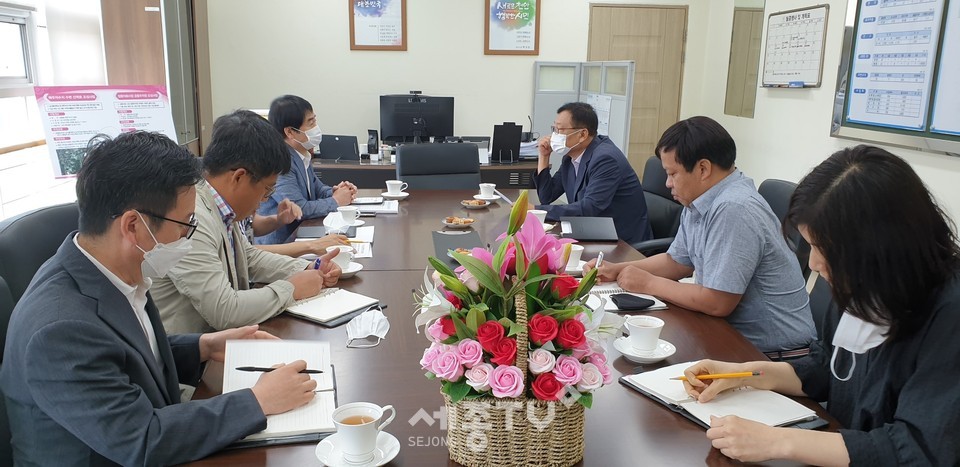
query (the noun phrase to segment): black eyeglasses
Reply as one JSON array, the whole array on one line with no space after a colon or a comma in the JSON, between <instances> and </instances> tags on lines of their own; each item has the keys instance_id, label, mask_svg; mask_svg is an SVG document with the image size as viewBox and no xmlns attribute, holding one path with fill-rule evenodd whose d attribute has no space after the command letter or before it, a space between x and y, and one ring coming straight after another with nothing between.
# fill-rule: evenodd
<instances>
[{"instance_id":1,"label":"black eyeglasses","mask_svg":"<svg viewBox=\"0 0 960 467\"><path fill-rule=\"evenodd\" d=\"M154 218L172 222L178 224L187 228L186 238L190 239L196 230L198 223L195 213L191 215L187 223L162 216L143 210L138 210L138 212L142 213Z\"/></svg>"}]
</instances>

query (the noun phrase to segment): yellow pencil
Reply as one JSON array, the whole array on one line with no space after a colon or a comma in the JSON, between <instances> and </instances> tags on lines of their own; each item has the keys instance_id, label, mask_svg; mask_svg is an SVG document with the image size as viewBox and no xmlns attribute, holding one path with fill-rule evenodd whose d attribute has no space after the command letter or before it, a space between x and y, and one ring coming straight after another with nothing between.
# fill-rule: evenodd
<instances>
[{"instance_id":1,"label":"yellow pencil","mask_svg":"<svg viewBox=\"0 0 960 467\"><path fill-rule=\"evenodd\" d=\"M697 379L701 380L720 379L742 378L744 377L759 376L764 373L761 371L755 371L751 372L739 372L735 373L713 374L708 374L698 375ZM686 376L680 376L669 379L674 380L687 381Z\"/></svg>"},{"instance_id":2,"label":"yellow pencil","mask_svg":"<svg viewBox=\"0 0 960 467\"><path fill-rule=\"evenodd\" d=\"M348 239L348 242L351 243L366 243L366 242L362 240L352 239Z\"/></svg>"}]
</instances>

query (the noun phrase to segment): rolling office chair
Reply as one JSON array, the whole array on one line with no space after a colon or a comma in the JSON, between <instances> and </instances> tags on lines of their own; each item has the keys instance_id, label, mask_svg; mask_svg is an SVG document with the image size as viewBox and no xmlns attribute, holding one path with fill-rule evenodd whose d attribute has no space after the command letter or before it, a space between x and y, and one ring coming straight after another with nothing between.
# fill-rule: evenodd
<instances>
[{"instance_id":1,"label":"rolling office chair","mask_svg":"<svg viewBox=\"0 0 960 467\"><path fill-rule=\"evenodd\" d=\"M397 151L396 166L397 178L409 184L409 189L433 190L474 189L480 184L478 148L474 143L445 143L443 144L409 144L400 146Z\"/></svg>"},{"instance_id":2,"label":"rolling office chair","mask_svg":"<svg viewBox=\"0 0 960 467\"><path fill-rule=\"evenodd\" d=\"M12 313L15 304L5 280L0 276L0 362L2 362L2 357L8 323ZM0 393L0 465L13 465L13 460L9 422L2 393Z\"/></svg>"},{"instance_id":3,"label":"rolling office chair","mask_svg":"<svg viewBox=\"0 0 960 467\"><path fill-rule=\"evenodd\" d=\"M818 275L809 294L810 298L810 307L817 332L818 338L823 338L822 331L824 326L826 317L834 313L836 308L829 283L821 276Z\"/></svg>"},{"instance_id":4,"label":"rolling office chair","mask_svg":"<svg viewBox=\"0 0 960 467\"><path fill-rule=\"evenodd\" d=\"M759 194L764 198L782 224L789 208L790 199L797 185L791 182L777 179L768 179L761 183L758 189ZM810 271L808 263L810 252L810 246L802 237L796 228L792 227L787 229L786 239L788 246L795 254L800 265L802 274L805 280L810 276Z\"/></svg>"},{"instance_id":5,"label":"rolling office chair","mask_svg":"<svg viewBox=\"0 0 960 467\"><path fill-rule=\"evenodd\" d=\"M666 187L666 174L658 157L652 155L645 164L642 183L647 210L648 218L654 238L650 240L638 242L631 245L646 257L665 252L672 243L679 228L680 218L683 206L674 200L670 192Z\"/></svg>"}]
</instances>

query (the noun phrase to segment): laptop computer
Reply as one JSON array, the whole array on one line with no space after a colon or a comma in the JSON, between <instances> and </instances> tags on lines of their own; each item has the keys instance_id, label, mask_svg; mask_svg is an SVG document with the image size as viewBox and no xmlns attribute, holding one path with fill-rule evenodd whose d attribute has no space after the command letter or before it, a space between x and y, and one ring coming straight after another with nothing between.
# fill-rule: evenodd
<instances>
[{"instance_id":1,"label":"laptop computer","mask_svg":"<svg viewBox=\"0 0 960 467\"><path fill-rule=\"evenodd\" d=\"M561 236L568 238L573 238L580 241L618 241L618 235L612 218L608 217L560 217L561 229Z\"/></svg>"},{"instance_id":2,"label":"laptop computer","mask_svg":"<svg viewBox=\"0 0 960 467\"><path fill-rule=\"evenodd\" d=\"M322 159L343 160L359 160L358 143L356 136L336 135L324 135L320 143L318 156Z\"/></svg>"}]
</instances>

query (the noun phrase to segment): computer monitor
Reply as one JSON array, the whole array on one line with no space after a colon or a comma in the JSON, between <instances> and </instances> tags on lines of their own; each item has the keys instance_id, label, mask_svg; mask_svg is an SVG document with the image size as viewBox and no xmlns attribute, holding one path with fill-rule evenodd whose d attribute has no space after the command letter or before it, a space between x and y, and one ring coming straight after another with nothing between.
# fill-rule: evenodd
<instances>
[{"instance_id":1,"label":"computer monitor","mask_svg":"<svg viewBox=\"0 0 960 467\"><path fill-rule=\"evenodd\" d=\"M454 121L454 97L442 97L426 96L419 94L409 94L407 95L380 95L380 131L382 141L388 144L424 142L429 142L430 136L435 139L453 135Z\"/></svg>"}]
</instances>

